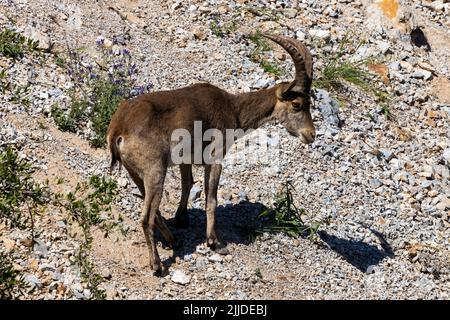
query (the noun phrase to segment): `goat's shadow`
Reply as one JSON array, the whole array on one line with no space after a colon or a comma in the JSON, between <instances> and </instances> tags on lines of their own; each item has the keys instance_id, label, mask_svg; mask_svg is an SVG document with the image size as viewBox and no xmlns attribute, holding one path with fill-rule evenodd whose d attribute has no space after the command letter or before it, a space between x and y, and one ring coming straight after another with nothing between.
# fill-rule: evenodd
<instances>
[{"instance_id":1,"label":"goat's shadow","mask_svg":"<svg viewBox=\"0 0 450 320\"><path fill-rule=\"evenodd\" d=\"M255 239L264 222L259 216L262 211L267 208L262 204L243 201L237 204L231 204L224 206L218 206L216 212L216 231L223 242L227 245L231 243L248 245ZM362 272L367 272L369 266L377 265L386 258L390 258L394 256L393 250L381 233L365 225L378 239L382 248L380 249L375 245L369 244L362 241L345 239L328 233L324 231L319 231L318 234L322 241L329 245L324 250L332 250L337 253L345 260ZM163 262L167 268L175 262L176 256L181 258L196 252L197 246L204 243L206 239L206 214L204 210L200 209L188 209L189 221L189 226L185 229L176 228L174 224L174 217L166 220L167 225L177 238L181 239L183 243L182 247L174 251L173 256ZM157 238L160 242L166 243L158 231Z\"/></svg>"},{"instance_id":2,"label":"goat's shadow","mask_svg":"<svg viewBox=\"0 0 450 320\"><path fill-rule=\"evenodd\" d=\"M266 208L263 204L244 201L237 204L230 204L217 207L215 223L218 236L224 243L228 245L232 243L249 245L253 240L262 222L258 215ZM175 250L173 256L163 262L168 267L174 262L176 257L182 258L186 255L195 253L198 245L205 243L206 239L206 214L204 210L192 208L188 210L189 222L188 227L184 229L176 227L174 217L167 219L166 223L169 228L178 239L182 240L182 245L179 249ZM159 231L156 235L158 240L167 245Z\"/></svg>"},{"instance_id":3,"label":"goat's shadow","mask_svg":"<svg viewBox=\"0 0 450 320\"><path fill-rule=\"evenodd\" d=\"M374 245L363 242L363 241L340 238L334 235L331 235L324 231L320 231L318 232L320 239L327 244L329 248L339 254L342 258L362 272L369 272L368 267L377 265L386 258L390 258L394 257L394 253L391 247L382 234L374 229L368 228L378 239L381 245L381 249Z\"/></svg>"}]
</instances>

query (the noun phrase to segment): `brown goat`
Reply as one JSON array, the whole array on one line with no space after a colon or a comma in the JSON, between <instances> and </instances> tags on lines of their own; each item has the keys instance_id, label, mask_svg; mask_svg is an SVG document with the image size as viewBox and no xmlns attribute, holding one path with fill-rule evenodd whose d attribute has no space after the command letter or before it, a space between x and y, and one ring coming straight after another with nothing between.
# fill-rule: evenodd
<instances>
[{"instance_id":1,"label":"brown goat","mask_svg":"<svg viewBox=\"0 0 450 320\"><path fill-rule=\"evenodd\" d=\"M193 134L195 121L201 121L203 131L214 128L223 132L227 129L254 129L271 120L275 119L285 126L289 133L300 138L303 143L313 143L315 136L315 130L310 112L310 93L312 78L312 56L304 44L296 40L286 37L263 34L285 49L293 59L295 67L295 79L291 82L284 82L267 89L234 95L207 83L196 84L179 89L145 94L130 100L122 102L113 116L108 129L107 140L112 155L111 170L118 161L124 166L140 190L144 198L141 216L141 222L150 254L150 265L157 275L163 270L154 240L154 229L156 225L166 240L175 248L179 245L165 224L159 210L167 167L172 165L171 152L173 148L172 133L177 129L184 129ZM225 245L219 240L215 230L215 212L217 204L217 190L222 168L220 163L201 163L205 168L204 182L206 201L207 226L206 231L207 245L217 252L223 254L227 252ZM180 167L182 184L182 193L180 203L175 216L176 225L183 228L188 224L187 205L190 190L193 184L192 171L192 163L181 163Z\"/></svg>"}]
</instances>

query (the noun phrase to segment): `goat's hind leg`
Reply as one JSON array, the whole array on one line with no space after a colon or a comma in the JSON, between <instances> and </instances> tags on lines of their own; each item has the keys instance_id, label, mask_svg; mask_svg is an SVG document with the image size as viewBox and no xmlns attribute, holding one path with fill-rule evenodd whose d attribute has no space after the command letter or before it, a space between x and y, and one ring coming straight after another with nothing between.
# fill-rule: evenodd
<instances>
[{"instance_id":1,"label":"goat's hind leg","mask_svg":"<svg viewBox=\"0 0 450 320\"><path fill-rule=\"evenodd\" d=\"M165 239L169 244L169 246L175 249L181 247L182 243L181 241L180 241L175 237L173 235L170 231L166 225L162 216L161 215L160 211L158 209L157 216L155 222L157 228L158 228ZM128 171L132 179L141 192L143 198L145 198L145 193L144 182L133 170L129 169L126 171Z\"/></svg>"},{"instance_id":2,"label":"goat's hind leg","mask_svg":"<svg viewBox=\"0 0 450 320\"><path fill-rule=\"evenodd\" d=\"M156 225L165 239L168 243L171 248L175 250L180 248L182 246L183 242L179 239L173 236L172 232L169 229L165 223L164 219L161 214L159 210L158 211L156 218Z\"/></svg>"},{"instance_id":3,"label":"goat's hind leg","mask_svg":"<svg viewBox=\"0 0 450 320\"><path fill-rule=\"evenodd\" d=\"M179 228L187 228L189 221L187 210L187 206L189 198L189 194L193 184L192 169L192 165L188 164L181 164L180 167L182 187L181 199L177 210L175 216L175 225Z\"/></svg>"},{"instance_id":4,"label":"goat's hind leg","mask_svg":"<svg viewBox=\"0 0 450 320\"><path fill-rule=\"evenodd\" d=\"M150 172L151 175L147 175L144 179L145 194L140 222L142 226L149 252L150 266L155 273L155 275L162 275L162 265L158 254L154 237L154 232L159 204L161 200L163 187L163 178L159 177L155 177L154 172Z\"/></svg>"}]
</instances>

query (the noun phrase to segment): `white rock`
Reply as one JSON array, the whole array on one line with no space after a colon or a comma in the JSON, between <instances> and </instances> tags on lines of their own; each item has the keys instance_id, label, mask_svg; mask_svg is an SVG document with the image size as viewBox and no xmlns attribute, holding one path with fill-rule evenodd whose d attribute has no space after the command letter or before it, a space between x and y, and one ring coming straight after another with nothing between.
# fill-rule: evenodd
<instances>
[{"instance_id":1,"label":"white rock","mask_svg":"<svg viewBox=\"0 0 450 320\"><path fill-rule=\"evenodd\" d=\"M40 288L42 287L42 283L41 282L35 275L31 274L26 274L24 277L24 281L34 288Z\"/></svg>"},{"instance_id":2,"label":"white rock","mask_svg":"<svg viewBox=\"0 0 450 320\"><path fill-rule=\"evenodd\" d=\"M284 10L284 14L287 18L291 18L292 19L296 17L297 13L297 9L286 9Z\"/></svg>"},{"instance_id":3,"label":"white rock","mask_svg":"<svg viewBox=\"0 0 450 320\"><path fill-rule=\"evenodd\" d=\"M380 50L382 54L384 54L388 51L390 47L390 43L386 41L379 41L377 44L377 45Z\"/></svg>"},{"instance_id":4,"label":"white rock","mask_svg":"<svg viewBox=\"0 0 450 320\"><path fill-rule=\"evenodd\" d=\"M106 279L110 279L112 278L111 271L110 272L109 268L104 268L101 272L101 276Z\"/></svg>"},{"instance_id":5,"label":"white rock","mask_svg":"<svg viewBox=\"0 0 450 320\"><path fill-rule=\"evenodd\" d=\"M432 1L431 6L434 10L439 12L440 11L444 11L445 7L444 3L443 2L443 1L438 0L433 2Z\"/></svg>"},{"instance_id":6,"label":"white rock","mask_svg":"<svg viewBox=\"0 0 450 320\"><path fill-rule=\"evenodd\" d=\"M193 186L190 192L190 193L189 197L191 201L194 201L200 197L202 190L199 186Z\"/></svg>"},{"instance_id":7,"label":"white rock","mask_svg":"<svg viewBox=\"0 0 450 320\"><path fill-rule=\"evenodd\" d=\"M128 179L124 178L119 178L118 180L118 184L119 186L124 188L125 187L128 185Z\"/></svg>"},{"instance_id":8,"label":"white rock","mask_svg":"<svg viewBox=\"0 0 450 320\"><path fill-rule=\"evenodd\" d=\"M182 270L175 270L171 278L172 281L179 284L184 285L188 284L190 281L191 280L191 276L186 275Z\"/></svg>"},{"instance_id":9,"label":"white rock","mask_svg":"<svg viewBox=\"0 0 450 320\"><path fill-rule=\"evenodd\" d=\"M311 29L307 32L313 37L316 37L322 39L329 39L331 35L330 31L329 30L315 29Z\"/></svg>"},{"instance_id":10,"label":"white rock","mask_svg":"<svg viewBox=\"0 0 450 320\"><path fill-rule=\"evenodd\" d=\"M67 24L69 28L78 29L80 29L83 23L81 11L78 7L73 14L69 16L68 21L67 19Z\"/></svg>"},{"instance_id":11,"label":"white rock","mask_svg":"<svg viewBox=\"0 0 450 320\"><path fill-rule=\"evenodd\" d=\"M222 262L223 260L223 258L218 254L214 254L208 258L209 261L214 262Z\"/></svg>"},{"instance_id":12,"label":"white rock","mask_svg":"<svg viewBox=\"0 0 450 320\"><path fill-rule=\"evenodd\" d=\"M201 244L196 247L196 252L204 255L210 251L209 247L207 247Z\"/></svg>"},{"instance_id":13,"label":"white rock","mask_svg":"<svg viewBox=\"0 0 450 320\"><path fill-rule=\"evenodd\" d=\"M298 30L297 29L296 34L297 39L301 41L305 41L306 37L306 35L302 30Z\"/></svg>"},{"instance_id":14,"label":"white rock","mask_svg":"<svg viewBox=\"0 0 450 320\"><path fill-rule=\"evenodd\" d=\"M49 95L47 91L40 91L39 94L39 98L42 99L48 99L49 97Z\"/></svg>"},{"instance_id":15,"label":"white rock","mask_svg":"<svg viewBox=\"0 0 450 320\"><path fill-rule=\"evenodd\" d=\"M432 73L430 71L423 69L419 68L415 70L411 76L411 77L416 78L427 80L431 78L432 77Z\"/></svg>"},{"instance_id":16,"label":"white rock","mask_svg":"<svg viewBox=\"0 0 450 320\"><path fill-rule=\"evenodd\" d=\"M437 209L440 210L447 210L445 209L450 208L450 198L446 197L442 199L436 206Z\"/></svg>"},{"instance_id":17,"label":"white rock","mask_svg":"<svg viewBox=\"0 0 450 320\"><path fill-rule=\"evenodd\" d=\"M48 50L50 47L50 37L46 34L34 28L31 28L30 32L29 30L29 36L30 38L36 41L39 41L38 48L45 50Z\"/></svg>"},{"instance_id":18,"label":"white rock","mask_svg":"<svg viewBox=\"0 0 450 320\"><path fill-rule=\"evenodd\" d=\"M450 164L450 148L448 148L444 150L443 154L442 158L443 156L443 159L448 163L446 164Z\"/></svg>"}]
</instances>

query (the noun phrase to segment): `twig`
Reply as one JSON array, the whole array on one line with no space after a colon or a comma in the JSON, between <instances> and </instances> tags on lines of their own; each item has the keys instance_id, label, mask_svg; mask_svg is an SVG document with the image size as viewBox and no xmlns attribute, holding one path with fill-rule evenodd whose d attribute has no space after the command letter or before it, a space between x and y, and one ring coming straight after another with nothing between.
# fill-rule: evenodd
<instances>
[{"instance_id":1,"label":"twig","mask_svg":"<svg viewBox=\"0 0 450 320\"><path fill-rule=\"evenodd\" d=\"M109 6L108 9L113 11L117 13L120 17L123 20L127 20L127 15L121 12L120 11L118 8L111 6Z\"/></svg>"}]
</instances>

